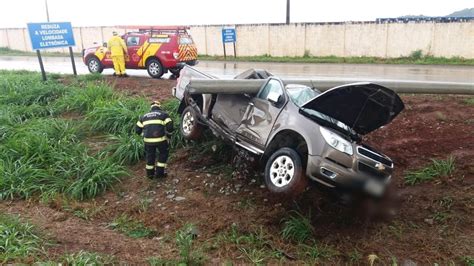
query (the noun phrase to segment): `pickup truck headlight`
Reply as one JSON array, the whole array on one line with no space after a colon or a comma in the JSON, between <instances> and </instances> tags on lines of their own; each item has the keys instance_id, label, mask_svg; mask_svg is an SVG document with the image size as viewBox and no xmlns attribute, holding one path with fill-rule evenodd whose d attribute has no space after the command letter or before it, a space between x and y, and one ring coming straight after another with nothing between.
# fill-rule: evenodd
<instances>
[{"instance_id":1,"label":"pickup truck headlight","mask_svg":"<svg viewBox=\"0 0 474 266\"><path fill-rule=\"evenodd\" d=\"M349 155L353 155L353 151L351 143L337 134L323 127L320 127L320 131L323 137L328 144L337 150L338 150Z\"/></svg>"}]
</instances>

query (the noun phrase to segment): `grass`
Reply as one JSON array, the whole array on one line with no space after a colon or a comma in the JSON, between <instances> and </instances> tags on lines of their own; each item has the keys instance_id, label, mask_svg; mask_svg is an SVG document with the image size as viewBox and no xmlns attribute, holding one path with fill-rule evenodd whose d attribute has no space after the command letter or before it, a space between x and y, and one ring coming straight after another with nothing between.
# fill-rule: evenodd
<instances>
[{"instance_id":1,"label":"grass","mask_svg":"<svg viewBox=\"0 0 474 266\"><path fill-rule=\"evenodd\" d=\"M107 265L111 265L116 263L116 260L113 256L107 255L92 252L82 251L82 250L76 253L65 255L63 260L66 265L83 266L94 266Z\"/></svg>"},{"instance_id":2,"label":"grass","mask_svg":"<svg viewBox=\"0 0 474 266\"><path fill-rule=\"evenodd\" d=\"M11 56L36 56L36 52L29 52L18 50L12 49L5 47L0 47L0 55ZM48 52L42 51L41 54L42 56L57 57L64 57L69 56L69 53L53 52ZM83 55L80 53L74 53L73 52L74 56L79 57Z\"/></svg>"},{"instance_id":3,"label":"grass","mask_svg":"<svg viewBox=\"0 0 474 266\"><path fill-rule=\"evenodd\" d=\"M174 260L166 259L159 257L151 257L147 259L148 264L151 266L168 266L183 265L187 265L185 264L180 264L178 261Z\"/></svg>"},{"instance_id":4,"label":"grass","mask_svg":"<svg viewBox=\"0 0 474 266\"><path fill-rule=\"evenodd\" d=\"M470 97L466 99L465 98L464 102L469 105L474 105L474 97Z\"/></svg>"},{"instance_id":5,"label":"grass","mask_svg":"<svg viewBox=\"0 0 474 266\"><path fill-rule=\"evenodd\" d=\"M135 123L138 121L140 115L147 113L149 110L149 103L143 98L121 98L121 99L110 101L97 101L91 111L86 114L86 120L90 121L92 130L110 133L113 134L134 134Z\"/></svg>"},{"instance_id":6,"label":"grass","mask_svg":"<svg viewBox=\"0 0 474 266\"><path fill-rule=\"evenodd\" d=\"M467 59L459 57L453 57L449 58L441 57L435 57L427 55L423 55L421 51L413 51L410 56L394 58L390 58L368 57L364 56L360 57L348 57L326 56L322 56L318 57L309 55L309 53L305 53L305 55L301 57L275 57L267 55L255 56L238 56L237 58L229 57L228 61L259 62L270 62L293 63L334 63L357 64L408 64L431 65L474 65L474 59ZM203 61L208 60L221 61L225 60L223 56L198 55L198 59Z\"/></svg>"},{"instance_id":7,"label":"grass","mask_svg":"<svg viewBox=\"0 0 474 266\"><path fill-rule=\"evenodd\" d=\"M282 238L288 240L292 240L301 243L311 238L314 231L314 227L312 226L309 218L296 211L291 211L289 215L282 220L283 224L283 228L281 232Z\"/></svg>"},{"instance_id":8,"label":"grass","mask_svg":"<svg viewBox=\"0 0 474 266\"><path fill-rule=\"evenodd\" d=\"M174 132L171 137L170 140L170 146L172 150L173 150L184 147L184 142L185 144L184 138L179 132L180 120L181 120L180 116L177 112L180 102L176 99L172 99L166 101L162 103L162 109L168 113L173 122Z\"/></svg>"},{"instance_id":9,"label":"grass","mask_svg":"<svg viewBox=\"0 0 474 266\"><path fill-rule=\"evenodd\" d=\"M245 231L239 230L237 225L233 224L227 232L219 234L217 237L216 246L220 246L224 244L229 244L233 245L232 249L238 249L243 257L247 259L249 263L258 264L264 264L268 260L273 258L280 259L282 256L281 252L272 248L270 237L261 227L252 231Z\"/></svg>"},{"instance_id":10,"label":"grass","mask_svg":"<svg viewBox=\"0 0 474 266\"><path fill-rule=\"evenodd\" d=\"M118 135L108 135L108 140L110 143L102 152L102 156L109 157L113 160L122 164L132 165L136 163L140 160L144 158L144 143L141 136L136 135L132 133L128 134L123 133Z\"/></svg>"},{"instance_id":11,"label":"grass","mask_svg":"<svg viewBox=\"0 0 474 266\"><path fill-rule=\"evenodd\" d=\"M198 250L194 249L193 241L196 236L195 227L193 224L186 224L180 229L176 231L175 239L177 248L179 253L179 258L175 259L167 259L159 257L151 257L147 259L149 264L153 266L164 265L203 265L204 261L204 257L202 253Z\"/></svg>"},{"instance_id":12,"label":"grass","mask_svg":"<svg viewBox=\"0 0 474 266\"><path fill-rule=\"evenodd\" d=\"M474 257L470 256L464 256L460 257L461 260L465 265L470 266L474 266Z\"/></svg>"},{"instance_id":13,"label":"grass","mask_svg":"<svg viewBox=\"0 0 474 266\"><path fill-rule=\"evenodd\" d=\"M179 250L180 262L185 264L187 265L193 262L194 260L192 252L193 242L194 237L196 237L193 232L194 228L195 227L191 224L186 224L185 226L176 232L176 246L177 246Z\"/></svg>"},{"instance_id":14,"label":"grass","mask_svg":"<svg viewBox=\"0 0 474 266\"><path fill-rule=\"evenodd\" d=\"M34 226L27 222L23 222L17 217L4 214L0 214L0 264L6 264L12 261L16 261L17 262L23 259L33 258L42 253L42 246L44 242L38 234Z\"/></svg>"},{"instance_id":15,"label":"grass","mask_svg":"<svg viewBox=\"0 0 474 266\"><path fill-rule=\"evenodd\" d=\"M55 108L62 111L74 111L79 113L84 114L90 111L94 108L97 103L117 99L119 96L107 85L103 83L95 83L89 82L82 86L75 86L68 89L64 96L55 103Z\"/></svg>"},{"instance_id":16,"label":"grass","mask_svg":"<svg viewBox=\"0 0 474 266\"><path fill-rule=\"evenodd\" d=\"M155 233L154 231L148 228L142 223L124 214L115 218L108 226L113 229L118 231L132 238L139 238L152 237Z\"/></svg>"},{"instance_id":17,"label":"grass","mask_svg":"<svg viewBox=\"0 0 474 266\"><path fill-rule=\"evenodd\" d=\"M120 181L120 178L126 176L125 166L136 163L144 157L143 142L134 132L135 123L141 115L149 111L149 101L142 97L129 98L118 94L97 75L89 75L72 80L66 88L61 82L61 76L46 82L41 81L39 74L25 71L0 71L0 143L0 171L4 174L0 180L0 199L7 199L39 197L43 200L54 199L58 194L76 199L83 200L95 197ZM94 135L106 135L106 147L96 150L87 143L88 138ZM175 100L163 103L164 109L168 111L178 126L179 120L176 113L179 103ZM171 138L172 148L182 146L182 137L177 129Z\"/></svg>"},{"instance_id":18,"label":"grass","mask_svg":"<svg viewBox=\"0 0 474 266\"><path fill-rule=\"evenodd\" d=\"M355 249L350 252L349 252L347 256L349 260L350 265L355 265L359 263L362 260L363 256L357 249Z\"/></svg>"},{"instance_id":19,"label":"grass","mask_svg":"<svg viewBox=\"0 0 474 266\"><path fill-rule=\"evenodd\" d=\"M423 182L430 181L438 177L447 176L453 173L455 169L455 158L451 156L445 160L432 159L430 164L418 170L413 170L406 173L405 178L405 183L410 185L414 185Z\"/></svg>"},{"instance_id":20,"label":"grass","mask_svg":"<svg viewBox=\"0 0 474 266\"><path fill-rule=\"evenodd\" d=\"M313 241L312 243L308 244L301 244L297 247L300 252L300 256L305 258L305 260L309 260L315 263L320 260L324 259L325 260L329 260L333 257L340 254L328 245L320 245Z\"/></svg>"}]
</instances>

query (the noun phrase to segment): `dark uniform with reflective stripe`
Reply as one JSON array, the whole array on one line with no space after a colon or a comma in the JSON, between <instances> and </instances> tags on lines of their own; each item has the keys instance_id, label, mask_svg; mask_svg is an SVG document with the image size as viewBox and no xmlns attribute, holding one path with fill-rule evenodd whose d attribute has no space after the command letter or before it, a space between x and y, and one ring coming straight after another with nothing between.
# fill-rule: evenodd
<instances>
[{"instance_id":1,"label":"dark uniform with reflective stripe","mask_svg":"<svg viewBox=\"0 0 474 266\"><path fill-rule=\"evenodd\" d=\"M173 130L173 123L168 114L160 109L158 104L153 104L150 112L141 117L136 126L136 134L143 134L145 146L146 158L147 163L146 166L146 173L149 178L158 177L165 177L165 170L169 152L169 147L168 136ZM158 161L156 161L156 153L158 149ZM155 162L156 164L156 173L155 170Z\"/></svg>"}]
</instances>

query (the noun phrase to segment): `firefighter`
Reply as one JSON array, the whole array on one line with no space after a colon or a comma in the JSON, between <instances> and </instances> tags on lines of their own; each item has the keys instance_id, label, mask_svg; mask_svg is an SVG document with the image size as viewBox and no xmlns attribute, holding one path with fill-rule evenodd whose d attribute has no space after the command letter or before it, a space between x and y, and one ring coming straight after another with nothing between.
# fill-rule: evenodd
<instances>
[{"instance_id":1,"label":"firefighter","mask_svg":"<svg viewBox=\"0 0 474 266\"><path fill-rule=\"evenodd\" d=\"M128 56L127 47L123 39L114 31L112 36L108 42L108 47L110 50L115 72L114 71L114 76L124 77L128 77L128 76L125 71L126 71L125 66L125 56Z\"/></svg>"},{"instance_id":2,"label":"firefighter","mask_svg":"<svg viewBox=\"0 0 474 266\"><path fill-rule=\"evenodd\" d=\"M165 169L166 169L169 152L169 143L168 138L173 130L173 122L166 112L163 111L159 102L153 101L151 105L151 111L140 118L136 125L136 133L143 135L144 139L146 159L146 173L148 178L162 178L166 177ZM156 155L158 149L158 160L156 160Z\"/></svg>"}]
</instances>

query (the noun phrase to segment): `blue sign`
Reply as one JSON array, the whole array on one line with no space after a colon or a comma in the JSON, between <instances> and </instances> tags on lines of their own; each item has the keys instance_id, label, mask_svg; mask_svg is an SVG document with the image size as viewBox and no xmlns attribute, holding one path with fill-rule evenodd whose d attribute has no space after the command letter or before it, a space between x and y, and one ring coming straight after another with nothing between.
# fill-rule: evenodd
<instances>
[{"instance_id":1,"label":"blue sign","mask_svg":"<svg viewBox=\"0 0 474 266\"><path fill-rule=\"evenodd\" d=\"M27 24L33 50L64 47L75 46L75 44L72 27L70 22L63 22L61 23L29 23Z\"/></svg>"},{"instance_id":2,"label":"blue sign","mask_svg":"<svg viewBox=\"0 0 474 266\"><path fill-rule=\"evenodd\" d=\"M224 43L228 43L230 42L235 43L236 41L236 33L235 28L223 28L222 31L222 40Z\"/></svg>"}]
</instances>

